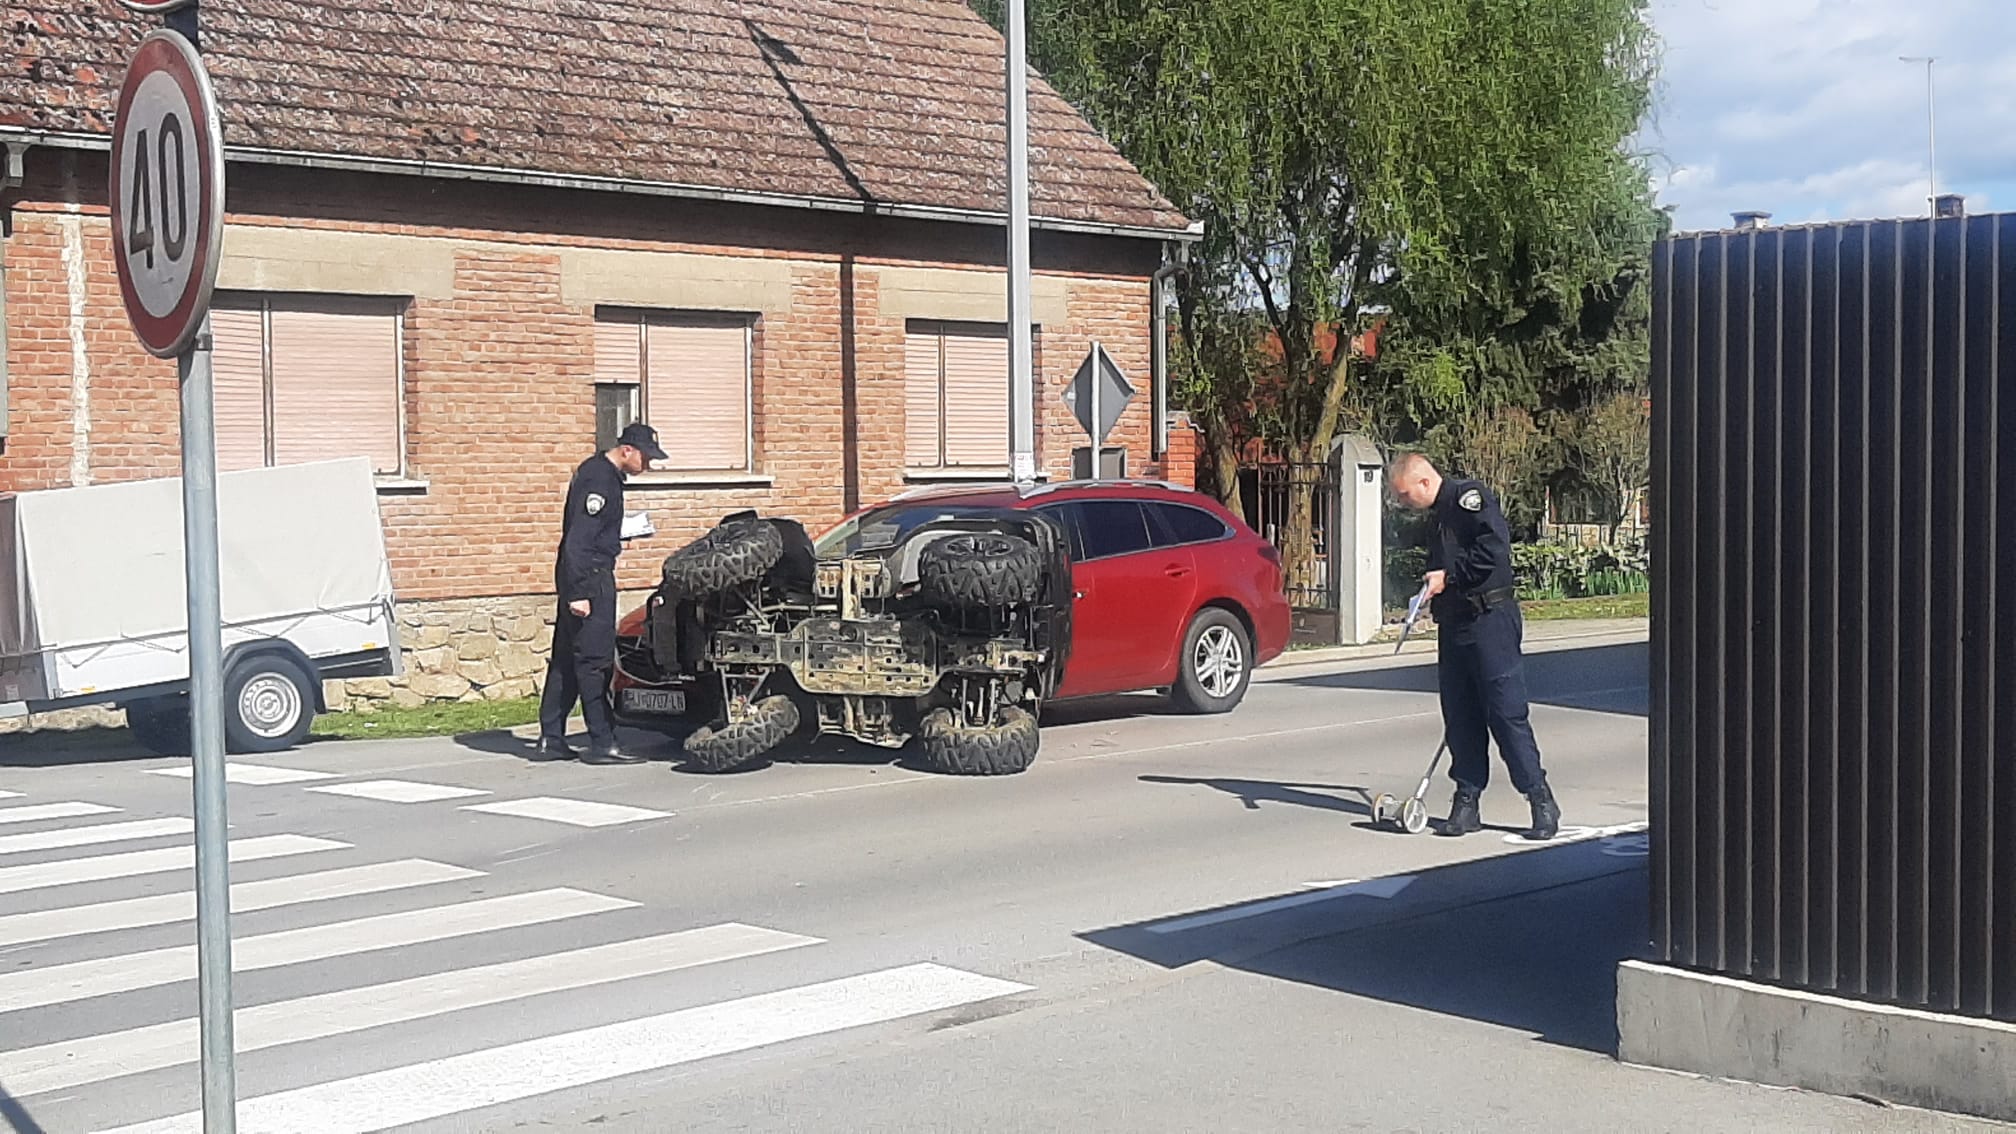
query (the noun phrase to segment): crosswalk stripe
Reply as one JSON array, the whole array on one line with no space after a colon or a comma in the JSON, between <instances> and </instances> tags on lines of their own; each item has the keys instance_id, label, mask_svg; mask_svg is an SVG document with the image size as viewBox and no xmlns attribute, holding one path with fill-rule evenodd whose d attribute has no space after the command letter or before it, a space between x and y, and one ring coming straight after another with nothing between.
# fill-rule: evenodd
<instances>
[{"instance_id":1,"label":"crosswalk stripe","mask_svg":"<svg viewBox=\"0 0 2016 1134\"><path fill-rule=\"evenodd\" d=\"M419 803L478 796L490 794L483 790L394 779L354 782L308 788L311 792L398 803Z\"/></svg>"},{"instance_id":2,"label":"crosswalk stripe","mask_svg":"<svg viewBox=\"0 0 2016 1134\"><path fill-rule=\"evenodd\" d=\"M407 859L323 872L233 884L230 889L230 908L234 914L353 896L379 893L483 876L482 872L420 859ZM190 891L81 906L61 908L0 917L0 947L96 933L176 923L196 917L196 899Z\"/></svg>"},{"instance_id":3,"label":"crosswalk stripe","mask_svg":"<svg viewBox=\"0 0 2016 1134\"><path fill-rule=\"evenodd\" d=\"M21 793L9 791L0 790L0 799L5 799L22 798Z\"/></svg>"},{"instance_id":4,"label":"crosswalk stripe","mask_svg":"<svg viewBox=\"0 0 2016 1134\"><path fill-rule=\"evenodd\" d=\"M117 812L119 808L81 802L65 802L0 808L0 824L20 823L106 814Z\"/></svg>"},{"instance_id":5,"label":"crosswalk stripe","mask_svg":"<svg viewBox=\"0 0 2016 1134\"><path fill-rule=\"evenodd\" d=\"M1031 991L1028 986L928 963L897 968L528 1041L250 1099L237 1104L237 1129L243 1134L364 1134L728 1054ZM122 1127L106 1134L200 1134L199 1112Z\"/></svg>"},{"instance_id":6,"label":"crosswalk stripe","mask_svg":"<svg viewBox=\"0 0 2016 1134\"><path fill-rule=\"evenodd\" d=\"M0 855L142 839L192 833L194 822L185 818L167 818L0 836Z\"/></svg>"},{"instance_id":7,"label":"crosswalk stripe","mask_svg":"<svg viewBox=\"0 0 2016 1134\"><path fill-rule=\"evenodd\" d=\"M429 976L237 1009L234 1021L235 1049L242 1053L336 1036L454 1012L819 944L821 939L731 923L457 971L450 980ZM198 1057L200 1020L182 1020L0 1054L0 1081L18 1098L186 1064Z\"/></svg>"},{"instance_id":8,"label":"crosswalk stripe","mask_svg":"<svg viewBox=\"0 0 2016 1134\"><path fill-rule=\"evenodd\" d=\"M635 902L563 887L271 933L233 942L233 971L247 972L550 922L639 905ZM197 950L191 944L36 969L17 970L0 976L0 1013L47 1006L195 979Z\"/></svg>"},{"instance_id":9,"label":"crosswalk stripe","mask_svg":"<svg viewBox=\"0 0 2016 1134\"><path fill-rule=\"evenodd\" d=\"M134 877L194 868L195 855L193 847L175 847L11 867L0 868L0 894ZM249 862L351 847L351 843L294 835L274 835L230 841L227 853L229 862Z\"/></svg>"},{"instance_id":10,"label":"crosswalk stripe","mask_svg":"<svg viewBox=\"0 0 2016 1134\"><path fill-rule=\"evenodd\" d=\"M463 810L551 821L586 827L597 827L656 818L666 818L672 813L603 802L547 797L536 797L496 803L464 806Z\"/></svg>"},{"instance_id":11,"label":"crosswalk stripe","mask_svg":"<svg viewBox=\"0 0 2016 1134\"><path fill-rule=\"evenodd\" d=\"M225 766L226 783L243 784L250 786L266 786L296 783L333 778L335 774L262 765L228 762ZM193 779L193 769L188 766L153 770L150 774L186 779Z\"/></svg>"}]
</instances>

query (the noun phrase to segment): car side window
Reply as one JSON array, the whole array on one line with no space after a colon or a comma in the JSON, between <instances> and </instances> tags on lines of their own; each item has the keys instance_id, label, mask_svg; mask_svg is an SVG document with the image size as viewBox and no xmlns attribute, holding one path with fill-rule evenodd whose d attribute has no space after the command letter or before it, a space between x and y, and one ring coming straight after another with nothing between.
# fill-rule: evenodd
<instances>
[{"instance_id":1,"label":"car side window","mask_svg":"<svg viewBox=\"0 0 2016 1134\"><path fill-rule=\"evenodd\" d=\"M1080 500L1068 506L1076 511L1084 559L1093 560L1143 552L1151 549L1154 543L1150 536L1146 514L1138 502L1127 500Z\"/></svg>"},{"instance_id":2,"label":"car side window","mask_svg":"<svg viewBox=\"0 0 2016 1134\"><path fill-rule=\"evenodd\" d=\"M1224 538L1228 532L1227 525L1220 519L1201 509L1181 504L1151 502L1146 505L1154 524L1154 535L1157 546L1169 546L1210 542Z\"/></svg>"},{"instance_id":3,"label":"car side window","mask_svg":"<svg viewBox=\"0 0 2016 1134\"><path fill-rule=\"evenodd\" d=\"M1040 507L1037 511L1053 520L1063 529L1071 559L1076 562L1085 560L1081 518L1074 504L1060 504Z\"/></svg>"}]
</instances>

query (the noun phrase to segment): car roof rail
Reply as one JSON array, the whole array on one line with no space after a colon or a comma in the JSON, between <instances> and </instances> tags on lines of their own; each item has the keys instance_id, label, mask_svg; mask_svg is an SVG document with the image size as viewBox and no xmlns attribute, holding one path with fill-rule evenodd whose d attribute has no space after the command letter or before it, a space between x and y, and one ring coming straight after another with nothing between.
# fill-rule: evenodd
<instances>
[{"instance_id":1,"label":"car roof rail","mask_svg":"<svg viewBox=\"0 0 2016 1134\"><path fill-rule=\"evenodd\" d=\"M1019 494L1026 497L1070 489L1135 488L1147 488L1189 493L1195 493L1194 487L1158 479L1132 478L1089 478L1042 483L1018 487Z\"/></svg>"}]
</instances>

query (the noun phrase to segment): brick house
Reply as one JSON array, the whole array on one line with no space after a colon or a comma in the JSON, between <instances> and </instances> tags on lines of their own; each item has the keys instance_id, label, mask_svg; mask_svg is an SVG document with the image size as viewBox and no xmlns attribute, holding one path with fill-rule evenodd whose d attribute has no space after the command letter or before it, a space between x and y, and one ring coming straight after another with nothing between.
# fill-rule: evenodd
<instances>
[{"instance_id":1,"label":"brick house","mask_svg":"<svg viewBox=\"0 0 2016 1134\"><path fill-rule=\"evenodd\" d=\"M656 424L673 459L632 484L630 508L649 510L660 534L627 550L620 575L633 603L669 550L740 507L796 515L815 530L855 507L932 480L1007 477L1003 40L959 0L617 0L490 5L464 0L205 0L201 45L220 97L229 161L226 241L213 319L220 461L226 469L366 453L374 459L413 668L406 689L354 682L346 698L502 698L534 692L550 631L552 550L570 469L634 416ZM109 114L128 54L155 22L105 0L11 4L0 106L4 418L0 491L175 475L179 451L175 370L134 343L118 300L105 207ZM1196 230L1058 96L1038 81L1030 91L1038 461L1048 476L1068 476L1083 436L1060 400L1065 383L1096 339L1147 393L1151 383L1151 277ZM1164 453L1144 395L1115 429L1131 474L1191 479L1188 437Z\"/></svg>"}]
</instances>

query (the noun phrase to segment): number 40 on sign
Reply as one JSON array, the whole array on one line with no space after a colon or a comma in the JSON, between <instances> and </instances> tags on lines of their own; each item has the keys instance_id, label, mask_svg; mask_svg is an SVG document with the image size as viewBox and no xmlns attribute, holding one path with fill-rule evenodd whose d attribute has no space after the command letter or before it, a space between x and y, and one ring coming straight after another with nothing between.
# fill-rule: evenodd
<instances>
[{"instance_id":1,"label":"number 40 on sign","mask_svg":"<svg viewBox=\"0 0 2016 1134\"><path fill-rule=\"evenodd\" d=\"M123 301L137 336L150 354L174 357L187 349L207 313L216 275L223 219L224 165L216 100L207 72L189 41L173 30L161 29L148 34L135 52L118 101L108 186L115 256Z\"/></svg>"}]
</instances>

